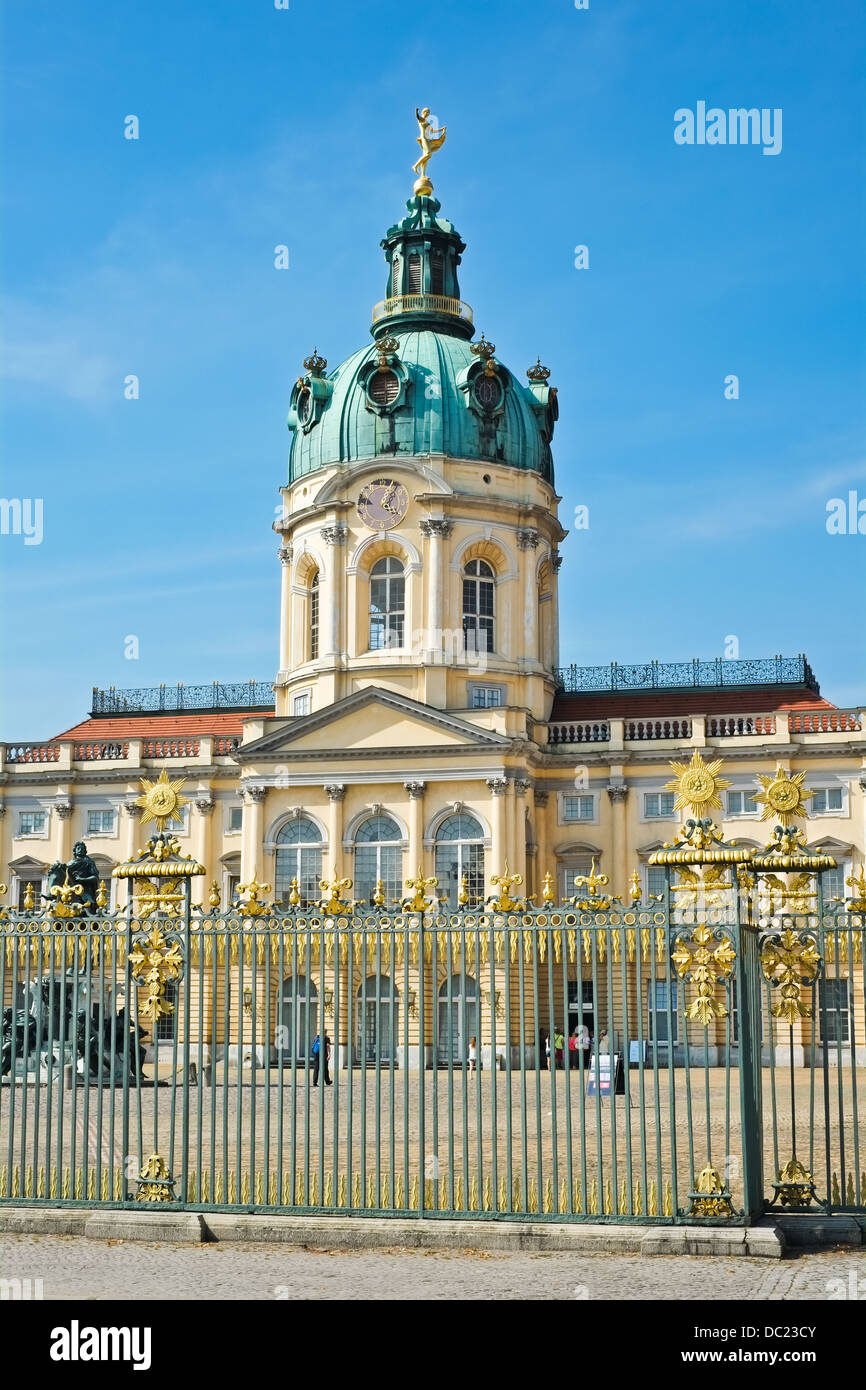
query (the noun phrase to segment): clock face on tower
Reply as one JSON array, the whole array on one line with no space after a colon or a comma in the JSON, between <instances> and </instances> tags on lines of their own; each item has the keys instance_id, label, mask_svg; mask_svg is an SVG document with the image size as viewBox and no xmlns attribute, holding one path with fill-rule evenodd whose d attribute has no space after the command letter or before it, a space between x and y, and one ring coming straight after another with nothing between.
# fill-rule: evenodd
<instances>
[{"instance_id":1,"label":"clock face on tower","mask_svg":"<svg viewBox=\"0 0 866 1390\"><path fill-rule=\"evenodd\" d=\"M373 530L387 530L393 528L405 517L408 507L408 494L406 488L400 483L389 479L379 478L365 485L360 494L357 507L360 518Z\"/></svg>"}]
</instances>

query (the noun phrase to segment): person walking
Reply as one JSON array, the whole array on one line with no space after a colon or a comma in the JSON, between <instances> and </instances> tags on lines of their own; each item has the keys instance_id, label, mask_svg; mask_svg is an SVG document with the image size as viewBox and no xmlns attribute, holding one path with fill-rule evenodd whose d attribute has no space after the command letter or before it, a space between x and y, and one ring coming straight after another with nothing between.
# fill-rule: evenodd
<instances>
[{"instance_id":1,"label":"person walking","mask_svg":"<svg viewBox=\"0 0 866 1390\"><path fill-rule=\"evenodd\" d=\"M314 1088L318 1086L320 1066L321 1061L324 1074L325 1085L330 1086L332 1082L329 1067L331 1052L331 1040L326 1032L323 1039L318 1033L312 1045L313 1067L313 1079L312 1084Z\"/></svg>"},{"instance_id":2,"label":"person walking","mask_svg":"<svg viewBox=\"0 0 866 1390\"><path fill-rule=\"evenodd\" d=\"M557 1069L561 1069L564 1064L564 1054L565 1040L561 1029L554 1029L554 1051L555 1065Z\"/></svg>"},{"instance_id":3,"label":"person walking","mask_svg":"<svg viewBox=\"0 0 866 1390\"><path fill-rule=\"evenodd\" d=\"M477 1066L477 1039L475 1035L470 1038L468 1053L469 1074L471 1075L475 1073Z\"/></svg>"}]
</instances>

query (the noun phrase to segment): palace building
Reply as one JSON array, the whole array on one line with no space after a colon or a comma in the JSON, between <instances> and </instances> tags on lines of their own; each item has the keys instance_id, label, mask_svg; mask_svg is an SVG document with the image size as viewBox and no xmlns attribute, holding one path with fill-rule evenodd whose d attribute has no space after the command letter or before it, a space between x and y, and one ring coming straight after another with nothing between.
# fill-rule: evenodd
<instances>
[{"instance_id":1,"label":"palace building","mask_svg":"<svg viewBox=\"0 0 866 1390\"><path fill-rule=\"evenodd\" d=\"M212 880L227 905L239 884L268 883L271 900L318 903L320 878L351 878L350 897L362 903L400 901L407 878L421 870L452 909L485 901L493 874L515 873L538 902L547 873L564 901L593 865L623 897L636 870L645 900L660 892L664 871L648 862L681 824L669 783L671 760L725 757L726 788L720 822L726 839L755 848L767 841L760 777L804 773L808 846L830 854L838 865L825 876L824 895L850 900L866 847L866 743L861 710L839 709L822 695L805 657L592 667L564 666L559 651L560 570L568 534L559 519L552 447L559 400L546 365L511 370L476 327L458 280L465 244L423 177L402 216L384 234L385 296L373 307L370 339L334 368L314 349L291 391L289 463L276 530L282 601L272 683L95 693L91 716L45 741L0 746L3 809L0 853L13 907L43 891L49 866L83 839L114 894L111 870L142 847L138 781L164 769L184 780L189 803L170 829L208 874L193 880L194 901L206 904Z\"/></svg>"}]
</instances>

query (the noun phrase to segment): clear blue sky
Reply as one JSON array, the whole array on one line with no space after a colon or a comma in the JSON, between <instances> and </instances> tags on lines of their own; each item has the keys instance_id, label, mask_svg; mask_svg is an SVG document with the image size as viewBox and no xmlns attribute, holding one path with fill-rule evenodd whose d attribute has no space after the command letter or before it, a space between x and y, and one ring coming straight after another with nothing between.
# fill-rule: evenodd
<instances>
[{"instance_id":1,"label":"clear blue sky","mask_svg":"<svg viewBox=\"0 0 866 1390\"><path fill-rule=\"evenodd\" d=\"M562 572L562 658L588 663L723 655L725 636L736 634L742 657L806 651L828 697L845 706L864 700L864 536L826 534L826 501L854 489L864 499L864 299L864 11L861 0L728 0L722 4L593 0L585 12L562 0L396 6L376 0L295 0L282 12L268 0L152 0L136 6L97 0L6 0L2 65L3 496L45 499L42 545L0 535L4 609L2 737L47 737L86 714L91 687L272 677L276 668L279 571L271 519L286 472L288 392L314 344L333 365L368 340L370 306L384 293L380 238L411 194L415 104L428 104L450 133L432 171L443 208L468 242L460 283L478 324L518 376L540 354L560 392L561 416L553 446L565 526L579 502L590 506L590 530L570 533ZM674 144L674 110L707 106L783 108L783 151ZM273 269L275 244L290 246L291 269ZM139 401L122 396L127 373L141 377ZM590 246L590 270L573 269L577 243ZM126 115L140 117L140 140L122 138ZM739 375L740 400L724 399L726 374ZM124 638L139 637L140 660L124 659Z\"/></svg>"}]
</instances>

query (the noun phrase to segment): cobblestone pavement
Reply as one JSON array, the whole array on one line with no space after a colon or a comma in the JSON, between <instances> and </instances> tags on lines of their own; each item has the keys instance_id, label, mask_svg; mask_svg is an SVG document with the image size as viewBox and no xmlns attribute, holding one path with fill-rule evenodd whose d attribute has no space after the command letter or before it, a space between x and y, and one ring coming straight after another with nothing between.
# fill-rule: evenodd
<instances>
[{"instance_id":1,"label":"cobblestone pavement","mask_svg":"<svg viewBox=\"0 0 866 1390\"><path fill-rule=\"evenodd\" d=\"M866 1251L809 1253L780 1261L739 1258L678 1256L643 1258L636 1256L484 1253L474 1250L423 1252L400 1249L350 1252L233 1244L194 1246L115 1241L56 1236L4 1236L0 1238L0 1274L5 1279L42 1279L44 1299L303 1300L507 1300L511 1299L630 1300L733 1299L747 1301L827 1300L830 1296L866 1299Z\"/></svg>"}]
</instances>

